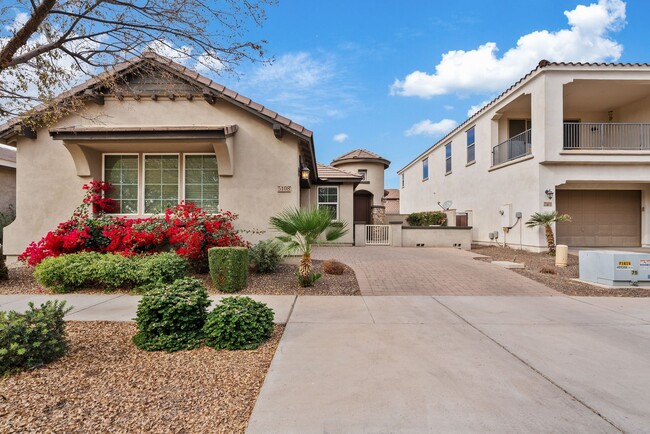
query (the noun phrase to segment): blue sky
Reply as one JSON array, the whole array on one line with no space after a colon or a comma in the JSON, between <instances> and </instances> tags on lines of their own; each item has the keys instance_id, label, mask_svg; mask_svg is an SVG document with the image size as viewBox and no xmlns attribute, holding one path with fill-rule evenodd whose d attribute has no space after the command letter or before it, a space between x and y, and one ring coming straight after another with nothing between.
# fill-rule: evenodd
<instances>
[{"instance_id":1,"label":"blue sky","mask_svg":"<svg viewBox=\"0 0 650 434\"><path fill-rule=\"evenodd\" d=\"M558 61L593 61L650 62L648 54L650 3L644 0L602 0L582 1L552 0L498 1L494 2L459 0L451 2L425 1L328 1L280 0L279 4L271 9L263 28L253 30L253 36L268 40L267 52L276 59L272 66L241 65L239 79L231 76L218 77L218 81L302 124L314 131L318 161L325 163L352 149L365 148L393 161L386 173L386 188L399 186L396 171L438 140L446 132L466 119L471 108L491 99L535 66L541 58Z\"/></svg>"}]
</instances>

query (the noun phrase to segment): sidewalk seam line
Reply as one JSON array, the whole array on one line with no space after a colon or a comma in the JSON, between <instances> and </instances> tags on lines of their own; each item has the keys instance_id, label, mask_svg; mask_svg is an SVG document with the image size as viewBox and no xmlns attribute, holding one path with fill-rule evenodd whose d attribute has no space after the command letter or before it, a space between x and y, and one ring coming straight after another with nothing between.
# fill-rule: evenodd
<instances>
[{"instance_id":1,"label":"sidewalk seam line","mask_svg":"<svg viewBox=\"0 0 650 434\"><path fill-rule=\"evenodd\" d=\"M288 325L294 309L297 302L298 296L299 295L294 295L294 299L291 306L285 325L285 326Z\"/></svg>"},{"instance_id":2,"label":"sidewalk seam line","mask_svg":"<svg viewBox=\"0 0 650 434\"><path fill-rule=\"evenodd\" d=\"M376 322L372 313L369 308L365 299L365 296L362 295L361 297L368 312L373 324L376 324Z\"/></svg>"},{"instance_id":3,"label":"sidewalk seam line","mask_svg":"<svg viewBox=\"0 0 650 434\"><path fill-rule=\"evenodd\" d=\"M498 346L531 370L536 373L548 382L582 405L594 414L599 417L620 432L625 433L626 431L622 429L598 411L560 385L556 382L509 349L482 330L470 322L448 306L443 303L434 296L432 296L433 299L472 328L479 332L479 333Z\"/></svg>"},{"instance_id":4,"label":"sidewalk seam line","mask_svg":"<svg viewBox=\"0 0 650 434\"><path fill-rule=\"evenodd\" d=\"M86 307L72 312L68 315L65 316L67 317L72 316L78 313L86 310L100 305L116 299L125 296L125 294L120 294L116 296L100 302Z\"/></svg>"},{"instance_id":5,"label":"sidewalk seam line","mask_svg":"<svg viewBox=\"0 0 650 434\"><path fill-rule=\"evenodd\" d=\"M604 310L624 316L630 318L640 321L646 324L650 324L650 322L636 316L624 313L605 307L594 304L591 303L585 300L582 300L575 298L577 296L567 296L571 299L578 302L589 305L590 306L599 309Z\"/></svg>"}]
</instances>

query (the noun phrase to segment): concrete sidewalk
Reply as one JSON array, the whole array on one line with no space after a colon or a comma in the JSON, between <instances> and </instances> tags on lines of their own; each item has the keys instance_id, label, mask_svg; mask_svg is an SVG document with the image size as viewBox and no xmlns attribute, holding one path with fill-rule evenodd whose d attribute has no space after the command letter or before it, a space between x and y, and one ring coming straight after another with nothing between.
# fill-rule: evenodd
<instances>
[{"instance_id":1,"label":"concrete sidewalk","mask_svg":"<svg viewBox=\"0 0 650 434\"><path fill-rule=\"evenodd\" d=\"M77 321L133 321L136 315L136 309L141 297L121 294L106 294L98 295L76 294L66 294L62 295L0 295L0 310L8 311L13 310L20 312L27 310L29 301L38 306L48 300L66 300L68 306L72 306L73 310L66 316L66 320ZM286 323L297 296L276 296L252 295L251 298L265 303L275 311L274 322L280 324ZM210 298L214 303L228 295L211 295Z\"/></svg>"},{"instance_id":2,"label":"concrete sidewalk","mask_svg":"<svg viewBox=\"0 0 650 434\"><path fill-rule=\"evenodd\" d=\"M249 423L248 433L419 433L442 432L650 432L650 317L650 299L543 297L422 297L299 297L269 371Z\"/></svg>"}]
</instances>

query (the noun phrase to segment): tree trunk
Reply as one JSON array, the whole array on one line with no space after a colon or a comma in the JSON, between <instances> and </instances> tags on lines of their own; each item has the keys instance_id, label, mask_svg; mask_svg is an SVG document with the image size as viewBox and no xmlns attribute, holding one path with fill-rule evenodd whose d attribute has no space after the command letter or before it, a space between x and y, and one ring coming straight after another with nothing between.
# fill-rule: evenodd
<instances>
[{"instance_id":1,"label":"tree trunk","mask_svg":"<svg viewBox=\"0 0 650 434\"><path fill-rule=\"evenodd\" d=\"M308 277L311 273L312 269L312 265L311 254L306 252L302 255L299 268L299 275L303 278L304 278Z\"/></svg>"},{"instance_id":2,"label":"tree trunk","mask_svg":"<svg viewBox=\"0 0 650 434\"><path fill-rule=\"evenodd\" d=\"M549 255L554 256L555 256L556 252L555 244L554 235L552 228L550 225L546 225L545 228L546 237L547 243L549 250Z\"/></svg>"}]
</instances>

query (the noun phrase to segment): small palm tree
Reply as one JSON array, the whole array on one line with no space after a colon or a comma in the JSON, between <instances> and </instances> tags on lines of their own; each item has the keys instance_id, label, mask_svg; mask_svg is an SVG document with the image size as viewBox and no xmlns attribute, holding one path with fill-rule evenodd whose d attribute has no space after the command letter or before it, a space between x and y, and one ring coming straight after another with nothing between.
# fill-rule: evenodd
<instances>
[{"instance_id":1,"label":"small palm tree","mask_svg":"<svg viewBox=\"0 0 650 434\"><path fill-rule=\"evenodd\" d=\"M298 253L302 255L298 272L298 277L302 286L310 286L318 277L312 276L312 264L311 255L313 245L321 243L320 238L325 233L325 241L335 241L347 233L346 223L334 221L330 210L318 208L306 209L298 209L294 208L285 210L270 219L270 225L286 235L276 237L284 243L284 249L286 253Z\"/></svg>"},{"instance_id":2,"label":"small palm tree","mask_svg":"<svg viewBox=\"0 0 650 434\"><path fill-rule=\"evenodd\" d=\"M564 214L560 214L556 211L552 211L550 212L534 213L526 223L527 227L531 228L543 226L545 230L547 243L549 250L549 255L555 256L556 251L554 234L551 224L558 222L571 222L571 216Z\"/></svg>"}]
</instances>

